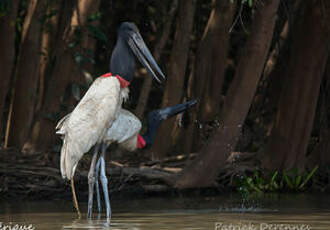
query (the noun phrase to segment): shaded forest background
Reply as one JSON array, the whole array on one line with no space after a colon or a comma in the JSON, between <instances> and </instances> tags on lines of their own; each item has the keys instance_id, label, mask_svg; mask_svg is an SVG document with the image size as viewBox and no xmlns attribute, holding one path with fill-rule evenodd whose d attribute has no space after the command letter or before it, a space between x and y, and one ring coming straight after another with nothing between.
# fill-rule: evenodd
<instances>
[{"instance_id":1,"label":"shaded forest background","mask_svg":"<svg viewBox=\"0 0 330 230\"><path fill-rule=\"evenodd\" d=\"M2 157L15 152L26 159L32 158L36 153L58 155L62 141L54 133L57 120L71 112L95 78L109 71L109 59L116 40L118 25L124 21L131 21L137 24L144 39L167 77L166 83L161 86L153 82L145 69L139 66L130 88L130 99L124 106L143 120L148 111L176 104L194 98L199 98L199 105L187 113L162 123L153 148L131 155L130 159L135 162L164 162L169 159L186 159L182 167L172 167L171 173L162 177L168 185L179 188L213 187L220 178L247 172L253 172L256 168L279 172L296 169L302 172L318 166L328 179L330 156L330 60L329 56L330 4L327 0L292 1L276 0L171 0L157 1L153 0L117 1L91 0L1 0L0 5L0 67L1 71L0 92L0 141ZM120 159L124 153L112 148L112 159ZM1 173L2 181L8 172L10 167L6 164Z\"/></svg>"}]
</instances>

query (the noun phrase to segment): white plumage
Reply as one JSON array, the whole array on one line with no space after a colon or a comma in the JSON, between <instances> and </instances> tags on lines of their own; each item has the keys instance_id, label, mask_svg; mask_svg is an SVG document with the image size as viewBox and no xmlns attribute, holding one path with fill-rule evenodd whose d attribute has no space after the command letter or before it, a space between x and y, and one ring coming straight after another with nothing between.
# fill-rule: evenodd
<instances>
[{"instance_id":1,"label":"white plumage","mask_svg":"<svg viewBox=\"0 0 330 230\"><path fill-rule=\"evenodd\" d=\"M118 143L119 147L128 151L133 151L137 149L137 137L142 127L142 125L140 121L134 114L127 110L121 108L118 113L116 120L112 124L112 125L108 130L103 140L108 146L112 143ZM66 125L71 114L72 113L68 114L59 121L56 127L57 131L58 129L57 134L64 134Z\"/></svg>"},{"instance_id":2,"label":"white plumage","mask_svg":"<svg viewBox=\"0 0 330 230\"><path fill-rule=\"evenodd\" d=\"M63 145L61 151L61 173L63 178L71 179L73 176L78 162L84 154L89 151L91 147L97 143L101 143L105 137L109 129L117 118L123 101L128 98L128 88L120 88L120 81L115 77L99 77L94 82L70 115L65 116L62 120L60 120L56 128L60 130L56 133L63 135Z\"/></svg>"},{"instance_id":3,"label":"white plumage","mask_svg":"<svg viewBox=\"0 0 330 230\"><path fill-rule=\"evenodd\" d=\"M118 143L121 148L129 151L133 151L137 149L137 137L142 127L142 125L140 121L134 114L129 111L124 109L120 109L119 114L117 118L108 131L104 139L105 142L109 145L112 143Z\"/></svg>"}]
</instances>

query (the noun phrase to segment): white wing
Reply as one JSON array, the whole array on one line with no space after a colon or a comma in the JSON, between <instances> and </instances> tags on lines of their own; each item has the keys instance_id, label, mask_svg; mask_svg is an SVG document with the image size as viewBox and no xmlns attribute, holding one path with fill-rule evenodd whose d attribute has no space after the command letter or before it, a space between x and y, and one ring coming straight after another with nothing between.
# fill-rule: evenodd
<instances>
[{"instance_id":1,"label":"white wing","mask_svg":"<svg viewBox=\"0 0 330 230\"><path fill-rule=\"evenodd\" d=\"M60 129L60 134L64 135L63 145L61 151L61 172L63 177L66 178L71 179L74 173L74 171L78 162L84 153L88 152L90 148L98 142L101 142L104 136L116 118L122 103L121 91L119 81L113 77L107 78L97 78L93 83L82 99L75 108L71 114L65 121L61 120L58 125Z\"/></svg>"},{"instance_id":2,"label":"white wing","mask_svg":"<svg viewBox=\"0 0 330 230\"><path fill-rule=\"evenodd\" d=\"M105 137L105 141L110 144L110 143L117 142L120 146L121 147L127 150L132 151L136 149L137 140L137 136L142 126L140 121L134 114L127 110L121 108L119 112L119 114L117 118L108 131Z\"/></svg>"}]
</instances>

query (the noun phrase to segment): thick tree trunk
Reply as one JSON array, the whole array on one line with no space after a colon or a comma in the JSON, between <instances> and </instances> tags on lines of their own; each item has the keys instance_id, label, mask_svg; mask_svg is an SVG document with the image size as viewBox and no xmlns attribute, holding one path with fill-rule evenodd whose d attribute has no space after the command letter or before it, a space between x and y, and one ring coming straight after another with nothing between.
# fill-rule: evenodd
<instances>
[{"instance_id":1,"label":"thick tree trunk","mask_svg":"<svg viewBox=\"0 0 330 230\"><path fill-rule=\"evenodd\" d=\"M42 108L33 127L31 138L24 147L24 152L33 152L47 149L55 140L55 127L58 117L55 115L59 114L63 96L68 85L72 82L79 81L83 78L82 73L74 59L73 54L73 49L69 48L69 44L75 39L74 35L76 30L82 28L86 25L88 16L98 10L99 5L99 1L85 0L81 1L78 1L78 5L74 7L71 2L63 1L64 6L62 10L62 18L59 23L60 27L55 47L54 56L56 60L51 76L48 80L47 90L45 96ZM80 46L86 49L94 50L95 41L86 35L87 31L83 31L81 42ZM91 70L92 67L88 63L80 67L85 70ZM74 8L73 14L72 12L72 8Z\"/></svg>"},{"instance_id":2,"label":"thick tree trunk","mask_svg":"<svg viewBox=\"0 0 330 230\"><path fill-rule=\"evenodd\" d=\"M24 22L20 47L20 51L16 68L16 79L12 115L10 118L11 126L9 137L9 144L16 147L21 148L28 137L28 136L32 123L36 101L37 86L39 71L42 31L42 23L41 21L45 7L45 1L31 0L29 6L28 12Z\"/></svg>"},{"instance_id":3,"label":"thick tree trunk","mask_svg":"<svg viewBox=\"0 0 330 230\"><path fill-rule=\"evenodd\" d=\"M0 50L2 51L2 55L0 55L0 69L1 73L0 88L0 140L4 129L4 123L3 116L6 96L7 96L10 81L12 74L15 61L15 24L17 12L18 8L19 0L8 1L9 4L7 14L4 16L0 17L0 33L7 36L0 36Z\"/></svg>"},{"instance_id":4,"label":"thick tree trunk","mask_svg":"<svg viewBox=\"0 0 330 230\"><path fill-rule=\"evenodd\" d=\"M196 4L196 0L190 0L186 1L179 1L179 9L175 35L173 47L171 53L167 82L163 99L162 103L162 107L166 107L172 105L178 104L182 98L182 93L185 76L189 50L190 42L190 36L192 29L193 25L195 8ZM165 155L169 148L171 144L171 140L172 132L174 125L175 118L167 120L166 124L163 123L160 128L156 137L155 143L152 150L155 154L153 156L154 159L162 159Z\"/></svg>"},{"instance_id":5,"label":"thick tree trunk","mask_svg":"<svg viewBox=\"0 0 330 230\"><path fill-rule=\"evenodd\" d=\"M264 78L269 78L265 81L267 81L267 86L261 98L265 103L261 105L263 112L266 116L264 118L264 125L267 127L266 136L269 137L275 122L276 112L278 108L279 104L280 97L285 80L285 74L288 68L287 64L289 60L290 56L290 45L292 41L292 33L291 28L296 20L299 20L299 16L298 13L302 0L299 0L294 3L292 10L289 9L289 16L287 21L283 25L283 27L278 39L276 46L270 54L264 70Z\"/></svg>"},{"instance_id":6,"label":"thick tree trunk","mask_svg":"<svg viewBox=\"0 0 330 230\"><path fill-rule=\"evenodd\" d=\"M159 40L154 49L153 56L158 63L161 57L161 54L169 38L171 30L172 23L176 12L178 4L178 0L173 0L168 14L163 26L162 33ZM146 78L145 77L143 84L140 95L139 96L137 108L135 110L135 115L141 119L143 116L148 101L149 95L151 89L152 83L153 78L150 76Z\"/></svg>"},{"instance_id":7,"label":"thick tree trunk","mask_svg":"<svg viewBox=\"0 0 330 230\"><path fill-rule=\"evenodd\" d=\"M218 1L212 0L214 7L212 10L201 41L199 45L195 61L195 68L196 70L191 79L189 86L191 92L189 97L201 99L197 108L190 112L193 121L197 120L200 121L213 120L220 109L220 102L225 69L227 65L227 54L229 42L229 30L233 20L234 6L230 1ZM198 136L195 123L191 123L188 127L185 140L185 152L190 152L194 142L194 147L198 145L198 141L193 137Z\"/></svg>"},{"instance_id":8,"label":"thick tree trunk","mask_svg":"<svg viewBox=\"0 0 330 230\"><path fill-rule=\"evenodd\" d=\"M314 118L321 81L324 71L328 55L328 37L321 22L324 18L321 1L317 0L307 2L303 10L304 14L296 24L294 30L293 38L294 42L291 47L291 57L288 63L285 86L281 95L275 125L272 131L265 156L264 167L269 169L286 170L294 168L303 169L305 165L305 160L306 152L311 132L313 126Z\"/></svg>"},{"instance_id":9,"label":"thick tree trunk","mask_svg":"<svg viewBox=\"0 0 330 230\"><path fill-rule=\"evenodd\" d=\"M196 72L195 78L196 82L195 87L199 88L198 83L205 81L205 88L203 89L203 93L197 96L201 99L200 104L199 118L204 121L214 119L215 115L219 112L221 95L224 78L224 72L227 66L227 57L229 41L229 31L233 21L234 8L234 4L227 1L214 1L214 9L211 13L205 33L204 38L199 49L200 51L197 57Z\"/></svg>"},{"instance_id":10,"label":"thick tree trunk","mask_svg":"<svg viewBox=\"0 0 330 230\"><path fill-rule=\"evenodd\" d=\"M272 38L276 18L276 14L279 3L279 0L265 1L263 6L258 8L253 22L251 34L246 44L244 49L236 71L234 80L228 92L224 106L223 127L219 128L215 134L200 152L196 159L184 168L181 174L174 181L175 187L180 188L203 187L211 186L215 181L218 174L218 170L223 167L230 153L236 145L241 127L247 114L264 67L265 62Z\"/></svg>"},{"instance_id":11,"label":"thick tree trunk","mask_svg":"<svg viewBox=\"0 0 330 230\"><path fill-rule=\"evenodd\" d=\"M308 155L308 159L306 163L306 168L312 169L316 166L324 167L328 167L330 164L330 153L329 155L330 149L330 121L329 119L330 115L329 111L330 91L330 59L328 55L328 58L325 72L322 83L321 91L319 97L319 106L318 117L315 118L315 122L318 126L319 130L319 142L314 148L312 152Z\"/></svg>"},{"instance_id":12,"label":"thick tree trunk","mask_svg":"<svg viewBox=\"0 0 330 230\"><path fill-rule=\"evenodd\" d=\"M56 36L58 31L58 26L60 17L59 13L52 16L45 21L46 26L43 31L42 39L41 52L42 53L40 61L39 85L38 90L38 100L35 113L40 112L41 107L43 103L45 91L46 82L49 70L49 65L51 65L52 55L54 48L56 40ZM61 1L48 1L47 10L47 15L52 15L53 12L60 12L61 8Z\"/></svg>"}]
</instances>

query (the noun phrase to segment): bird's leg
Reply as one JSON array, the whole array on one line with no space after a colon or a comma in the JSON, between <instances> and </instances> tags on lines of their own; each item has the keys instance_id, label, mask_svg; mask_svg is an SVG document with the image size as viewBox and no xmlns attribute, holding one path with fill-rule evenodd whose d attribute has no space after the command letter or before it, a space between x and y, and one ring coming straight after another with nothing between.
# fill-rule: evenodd
<instances>
[{"instance_id":1,"label":"bird's leg","mask_svg":"<svg viewBox=\"0 0 330 230\"><path fill-rule=\"evenodd\" d=\"M101 212L101 206L100 199L99 184L99 180L98 182L99 176L99 171L101 163L101 158L99 158L96 165L95 170L95 188L96 190L97 204L99 215Z\"/></svg>"},{"instance_id":2,"label":"bird's leg","mask_svg":"<svg viewBox=\"0 0 330 230\"><path fill-rule=\"evenodd\" d=\"M106 147L107 147L105 143L103 143L102 146L102 150L100 158L101 160L101 167L100 178L103 190L105 203L106 207L106 216L109 221L111 218L111 209L109 197L108 188L108 181L106 176L105 163L105 155Z\"/></svg>"},{"instance_id":3,"label":"bird's leg","mask_svg":"<svg viewBox=\"0 0 330 230\"><path fill-rule=\"evenodd\" d=\"M96 144L95 148L94 149L94 153L91 164L90 169L88 175L89 192L88 199L88 218L91 218L92 216L93 197L94 188L95 178L95 174L94 176L95 170L95 166L98 153L99 148L99 144Z\"/></svg>"},{"instance_id":4,"label":"bird's leg","mask_svg":"<svg viewBox=\"0 0 330 230\"><path fill-rule=\"evenodd\" d=\"M72 176L71 183L71 187L73 196L74 204L75 207L78 214L78 218L80 219L81 218L81 214L80 212L78 203L75 191L74 182L74 180Z\"/></svg>"}]
</instances>

